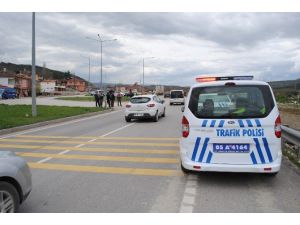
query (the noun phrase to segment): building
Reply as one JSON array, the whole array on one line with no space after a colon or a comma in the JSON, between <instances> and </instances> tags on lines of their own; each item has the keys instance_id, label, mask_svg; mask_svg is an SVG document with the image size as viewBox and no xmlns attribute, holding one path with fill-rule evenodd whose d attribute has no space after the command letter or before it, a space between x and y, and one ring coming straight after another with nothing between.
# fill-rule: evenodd
<instances>
[{"instance_id":1,"label":"building","mask_svg":"<svg viewBox=\"0 0 300 225\"><path fill-rule=\"evenodd\" d=\"M8 87L13 88L15 87L15 78L16 74L15 73L7 72L5 68L2 70L4 71L0 71L0 85L4 87Z\"/></svg>"},{"instance_id":2,"label":"building","mask_svg":"<svg viewBox=\"0 0 300 225\"><path fill-rule=\"evenodd\" d=\"M83 79L76 77L77 78L73 78L67 79L65 84L66 88L69 88L74 89L78 91L82 92L86 91L86 83Z\"/></svg>"},{"instance_id":3,"label":"building","mask_svg":"<svg viewBox=\"0 0 300 225\"><path fill-rule=\"evenodd\" d=\"M27 97L31 95L31 77L25 74L18 74L16 75L15 76L15 87L17 91L19 97Z\"/></svg>"},{"instance_id":4,"label":"building","mask_svg":"<svg viewBox=\"0 0 300 225\"><path fill-rule=\"evenodd\" d=\"M42 94L53 94L56 90L56 80L44 80L40 82L40 90Z\"/></svg>"},{"instance_id":5,"label":"building","mask_svg":"<svg viewBox=\"0 0 300 225\"><path fill-rule=\"evenodd\" d=\"M164 94L164 86L162 85L156 85L155 91L157 93L155 94L162 95Z\"/></svg>"}]
</instances>

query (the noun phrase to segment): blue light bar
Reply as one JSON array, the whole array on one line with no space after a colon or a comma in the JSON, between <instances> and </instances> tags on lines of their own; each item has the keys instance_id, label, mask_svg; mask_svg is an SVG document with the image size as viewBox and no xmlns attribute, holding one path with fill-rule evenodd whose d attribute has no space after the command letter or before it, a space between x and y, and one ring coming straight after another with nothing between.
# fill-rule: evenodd
<instances>
[{"instance_id":1,"label":"blue light bar","mask_svg":"<svg viewBox=\"0 0 300 225\"><path fill-rule=\"evenodd\" d=\"M254 77L252 75L248 75L246 76L228 76L220 77L216 77L216 80L222 80L220 81L225 80L253 80Z\"/></svg>"}]
</instances>

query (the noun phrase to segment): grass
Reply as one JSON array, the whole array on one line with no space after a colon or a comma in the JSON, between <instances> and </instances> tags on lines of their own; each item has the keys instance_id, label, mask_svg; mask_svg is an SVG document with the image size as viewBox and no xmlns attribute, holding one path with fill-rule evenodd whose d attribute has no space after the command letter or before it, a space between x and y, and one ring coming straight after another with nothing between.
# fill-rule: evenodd
<instances>
[{"instance_id":1,"label":"grass","mask_svg":"<svg viewBox=\"0 0 300 225\"><path fill-rule=\"evenodd\" d=\"M87 113L94 112L103 111L99 108L85 107L77 107L55 106L37 106L37 110L38 114L37 117L31 117L31 105L10 105L0 104L0 129L4 129L9 128L25 125L31 124L39 122L51 120L68 117Z\"/></svg>"},{"instance_id":2,"label":"grass","mask_svg":"<svg viewBox=\"0 0 300 225\"><path fill-rule=\"evenodd\" d=\"M59 97L54 99L61 100L76 101L83 101L87 102L86 101L90 102L95 101L95 100L94 96L83 96L81 97L78 96L74 97Z\"/></svg>"},{"instance_id":3,"label":"grass","mask_svg":"<svg viewBox=\"0 0 300 225\"><path fill-rule=\"evenodd\" d=\"M294 151L290 148L289 147L285 147L283 150L283 154L287 157L288 157L289 160L300 169L300 159L298 155L297 155L295 151Z\"/></svg>"}]
</instances>

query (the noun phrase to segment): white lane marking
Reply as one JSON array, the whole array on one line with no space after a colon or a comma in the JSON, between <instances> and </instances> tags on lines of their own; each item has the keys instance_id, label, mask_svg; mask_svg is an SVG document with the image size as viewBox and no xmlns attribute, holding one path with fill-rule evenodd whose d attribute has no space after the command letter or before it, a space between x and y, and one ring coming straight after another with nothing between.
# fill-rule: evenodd
<instances>
[{"instance_id":1,"label":"white lane marking","mask_svg":"<svg viewBox=\"0 0 300 225\"><path fill-rule=\"evenodd\" d=\"M41 160L36 163L40 163L40 164L48 161L52 159L52 157L48 157L46 158Z\"/></svg>"},{"instance_id":2,"label":"white lane marking","mask_svg":"<svg viewBox=\"0 0 300 225\"><path fill-rule=\"evenodd\" d=\"M67 153L71 151L72 150L66 150L64 151L63 151L59 153L58 154L58 155L62 155Z\"/></svg>"},{"instance_id":3,"label":"white lane marking","mask_svg":"<svg viewBox=\"0 0 300 225\"><path fill-rule=\"evenodd\" d=\"M76 146L75 147L75 148L79 148L85 145L86 144L80 144Z\"/></svg>"},{"instance_id":4,"label":"white lane marking","mask_svg":"<svg viewBox=\"0 0 300 225\"><path fill-rule=\"evenodd\" d=\"M83 121L93 119L99 117L101 117L113 114L119 112L123 111L122 110L118 110L116 111L115 111L98 115L90 117L79 119L74 120L53 125L46 125L39 128L35 128L31 129L28 130L23 132L19 132L9 135L1 137L0 138L1 139L3 139L13 137L20 135L31 133L38 131L44 130L52 128L61 126L66 125Z\"/></svg>"},{"instance_id":5,"label":"white lane marking","mask_svg":"<svg viewBox=\"0 0 300 225\"><path fill-rule=\"evenodd\" d=\"M131 126L135 124L136 123L132 123L130 124L129 124L119 128L107 133L100 136L98 137L105 137L109 135L117 132L121 130Z\"/></svg>"},{"instance_id":6,"label":"white lane marking","mask_svg":"<svg viewBox=\"0 0 300 225\"><path fill-rule=\"evenodd\" d=\"M114 130L107 133L99 137L104 137L119 131L135 124L136 123L131 123L133 124L129 124ZM36 163L43 163L48 161L54 158L50 157L47 157L47 158L41 160ZM56 154L61 155L62 155L67 153L71 151L72 150L65 150ZM75 148L79 148L85 145L86 144L78 144L80 145L76 145ZM98 139L92 139L87 142L92 142Z\"/></svg>"},{"instance_id":7,"label":"white lane marking","mask_svg":"<svg viewBox=\"0 0 300 225\"><path fill-rule=\"evenodd\" d=\"M180 208L179 212L182 213L192 213L194 209L196 193L197 181L197 177L194 175L190 175L192 174L188 175L187 182L185 188L183 197Z\"/></svg>"}]
</instances>

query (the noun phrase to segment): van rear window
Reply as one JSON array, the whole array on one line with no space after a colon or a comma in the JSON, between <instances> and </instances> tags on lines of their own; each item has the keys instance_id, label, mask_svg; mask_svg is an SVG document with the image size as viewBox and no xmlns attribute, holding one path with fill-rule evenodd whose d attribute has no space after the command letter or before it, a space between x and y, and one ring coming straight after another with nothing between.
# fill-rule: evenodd
<instances>
[{"instance_id":1,"label":"van rear window","mask_svg":"<svg viewBox=\"0 0 300 225\"><path fill-rule=\"evenodd\" d=\"M262 118L267 116L271 112L274 107L274 103L270 88L266 85L244 85L242 86L226 86L204 87L197 87L193 89L191 95L189 103L189 108L194 115L198 118Z\"/></svg>"},{"instance_id":2,"label":"van rear window","mask_svg":"<svg viewBox=\"0 0 300 225\"><path fill-rule=\"evenodd\" d=\"M169 97L174 98L184 98L183 92L181 91L171 91L171 96Z\"/></svg>"}]
</instances>

